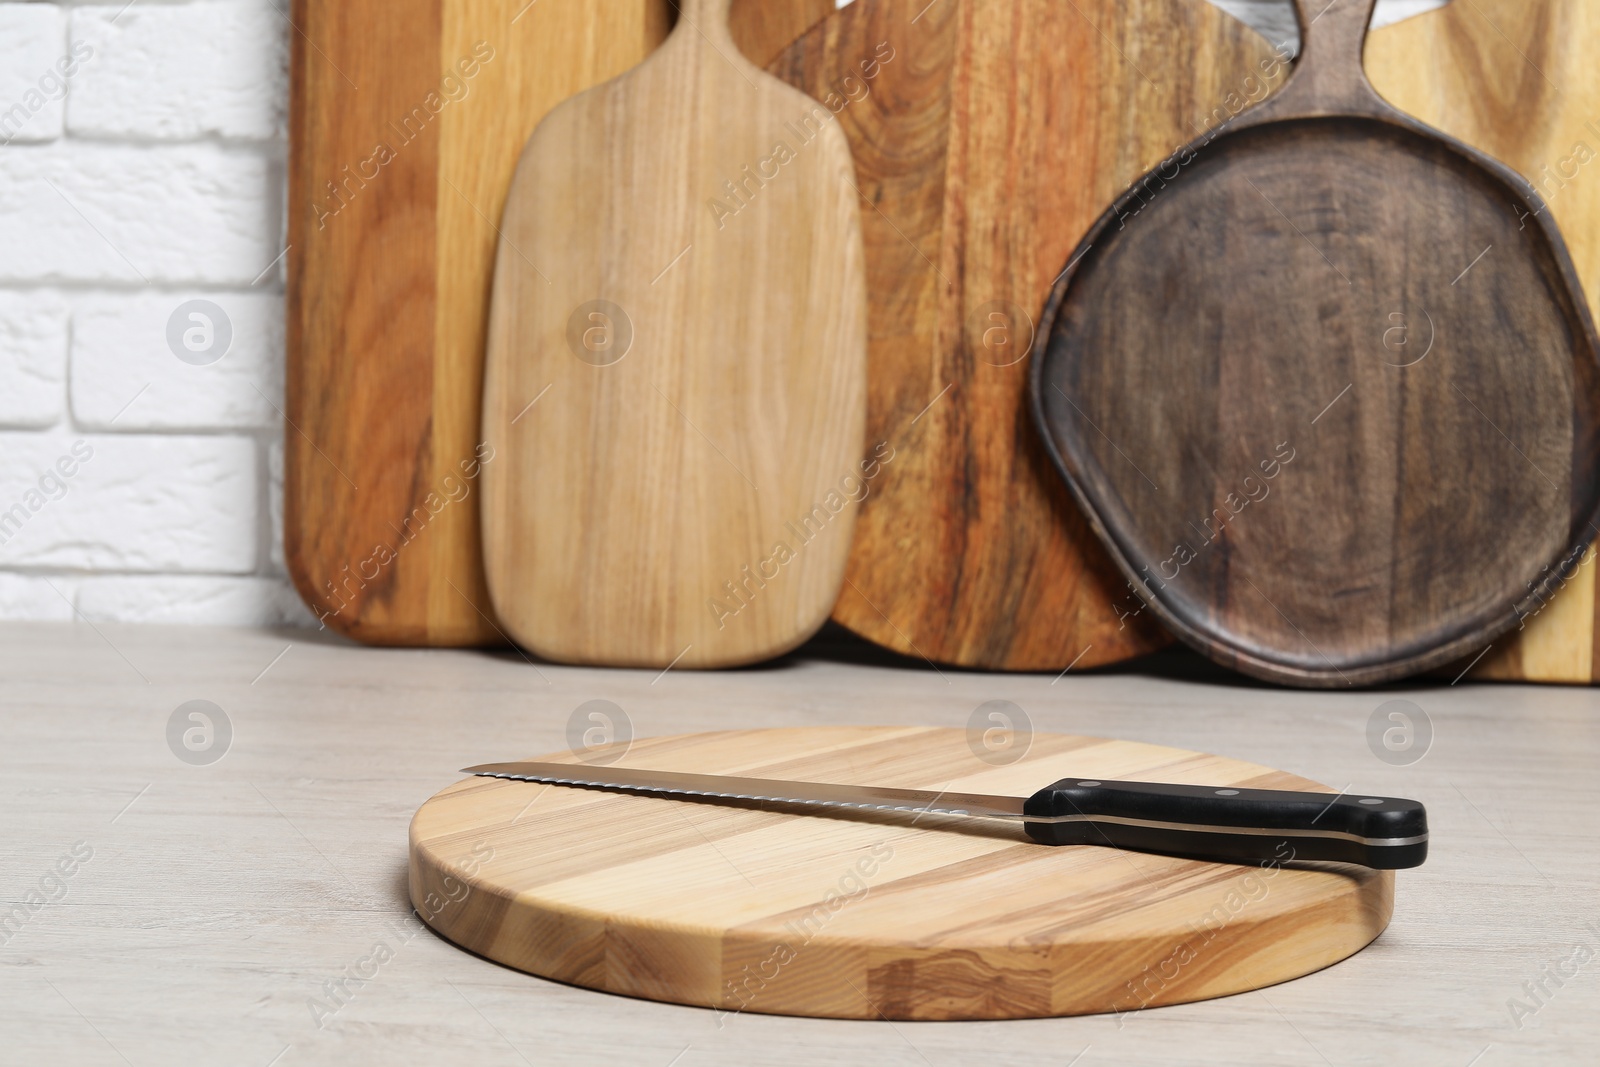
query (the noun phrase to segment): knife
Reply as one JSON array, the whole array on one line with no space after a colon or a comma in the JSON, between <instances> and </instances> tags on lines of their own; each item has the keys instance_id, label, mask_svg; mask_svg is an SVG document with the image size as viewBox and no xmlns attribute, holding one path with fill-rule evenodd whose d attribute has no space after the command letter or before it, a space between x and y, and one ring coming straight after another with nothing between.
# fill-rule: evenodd
<instances>
[{"instance_id":1,"label":"knife","mask_svg":"<svg viewBox=\"0 0 1600 1067\"><path fill-rule=\"evenodd\" d=\"M803 806L853 811L910 813L1021 824L1030 839L1045 845L1097 845L1201 859L1237 862L1285 862L1290 859L1352 863L1383 871L1419 867L1426 857L1428 838L1425 807L1416 801L1387 797L1067 778L1026 797L815 783L664 771L516 761L464 768L463 773L511 780L632 793Z\"/></svg>"}]
</instances>

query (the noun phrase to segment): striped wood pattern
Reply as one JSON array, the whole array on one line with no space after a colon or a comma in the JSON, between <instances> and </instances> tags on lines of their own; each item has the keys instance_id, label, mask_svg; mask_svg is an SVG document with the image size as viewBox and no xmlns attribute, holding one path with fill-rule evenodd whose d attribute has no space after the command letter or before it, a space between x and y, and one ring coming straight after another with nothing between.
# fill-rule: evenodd
<instances>
[{"instance_id":1,"label":"striped wood pattern","mask_svg":"<svg viewBox=\"0 0 1600 1067\"><path fill-rule=\"evenodd\" d=\"M638 64L665 37L674 12L667 0L295 0L291 116L285 534L287 566L306 603L334 629L370 644L463 645L501 642L483 577L476 492L483 355L497 228L516 161L535 126L556 103ZM737 42L763 62L832 6L824 0L738 0L734 20ZM441 94L442 77L464 59L476 71L459 87ZM397 131L431 93L440 93L438 114ZM379 142L393 149L391 162L372 162Z\"/></svg>"},{"instance_id":2,"label":"striped wood pattern","mask_svg":"<svg viewBox=\"0 0 1600 1067\"><path fill-rule=\"evenodd\" d=\"M645 57L667 30L665 0L548 0L524 11L525 0L299 0L295 8L289 222L290 261L285 510L286 561L303 599L334 629L370 643L457 645L496 641L479 555L475 473L484 325L497 222L515 159L536 122L559 100L627 69ZM423 121L406 119L440 89L443 74L463 58L478 61L466 93ZM393 151L372 179L369 161L380 143Z\"/></svg>"},{"instance_id":3,"label":"striped wood pattern","mask_svg":"<svg viewBox=\"0 0 1600 1067\"><path fill-rule=\"evenodd\" d=\"M955 828L817 815L797 815L473 777L443 790L420 808L411 824L411 895L439 933L467 949L534 974L614 993L736 1011L852 1018L993 1019L1112 1012L1218 997L1298 977L1352 955L1383 931L1392 911L1394 875L1350 867L1259 869L1088 847L1047 847L1028 842L1019 829ZM631 767L1025 795L1067 775L1332 791L1293 775L1238 761L1142 743L1039 734L1019 763L995 767L973 756L965 731L918 727L825 727L692 734L638 741L619 763Z\"/></svg>"}]
</instances>

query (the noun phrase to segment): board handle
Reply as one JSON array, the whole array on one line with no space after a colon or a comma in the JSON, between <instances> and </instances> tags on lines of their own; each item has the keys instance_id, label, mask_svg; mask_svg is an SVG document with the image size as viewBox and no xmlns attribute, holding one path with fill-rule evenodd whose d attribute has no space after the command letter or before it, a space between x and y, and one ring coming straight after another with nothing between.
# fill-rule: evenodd
<instances>
[{"instance_id":1,"label":"board handle","mask_svg":"<svg viewBox=\"0 0 1600 1067\"><path fill-rule=\"evenodd\" d=\"M1251 123L1338 114L1383 114L1392 110L1377 93L1366 76L1363 61L1365 41L1377 0L1294 0L1301 42L1300 55L1286 84L1251 116Z\"/></svg>"},{"instance_id":2,"label":"board handle","mask_svg":"<svg viewBox=\"0 0 1600 1067\"><path fill-rule=\"evenodd\" d=\"M1272 790L1077 779L1063 779L1033 795L1024 804L1025 829L1032 840L1051 845L1100 845L1200 859L1258 863L1264 867L1298 861L1321 861L1351 863L1382 871L1421 866L1427 855L1428 832L1425 807L1416 801L1385 797Z\"/></svg>"},{"instance_id":3,"label":"board handle","mask_svg":"<svg viewBox=\"0 0 1600 1067\"><path fill-rule=\"evenodd\" d=\"M732 0L668 0L678 13L677 30L686 30L688 34L710 34L715 33L730 39L730 12Z\"/></svg>"}]
</instances>

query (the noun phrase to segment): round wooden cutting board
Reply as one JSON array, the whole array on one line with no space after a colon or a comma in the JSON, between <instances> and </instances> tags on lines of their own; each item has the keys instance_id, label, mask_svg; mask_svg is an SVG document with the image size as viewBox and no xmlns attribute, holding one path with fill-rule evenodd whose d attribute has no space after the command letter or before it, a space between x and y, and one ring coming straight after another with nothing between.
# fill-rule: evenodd
<instances>
[{"instance_id":1,"label":"round wooden cutting board","mask_svg":"<svg viewBox=\"0 0 1600 1067\"><path fill-rule=\"evenodd\" d=\"M1225 865L1095 847L1049 847L1028 842L1019 829L901 817L806 815L486 778L468 778L433 796L416 814L410 830L410 893L420 916L447 939L508 966L598 990L735 1012L913 1020L1000 1019L1127 1011L1248 991L1313 972L1359 951L1385 929L1392 910L1393 874L1340 865ZM1022 758L995 755L962 730L907 727L830 727L694 734L637 741L614 764L625 767L1027 795L1069 774L1202 785L1333 791L1288 773L1225 758L1135 742L1057 735L1036 735ZM542 759L580 763L566 753Z\"/></svg>"}]
</instances>

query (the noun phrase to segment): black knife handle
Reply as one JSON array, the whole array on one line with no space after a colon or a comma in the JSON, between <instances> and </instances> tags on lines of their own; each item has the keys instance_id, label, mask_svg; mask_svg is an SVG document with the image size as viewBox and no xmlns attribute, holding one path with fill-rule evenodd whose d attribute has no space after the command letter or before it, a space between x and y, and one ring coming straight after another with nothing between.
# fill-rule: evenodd
<instances>
[{"instance_id":1,"label":"black knife handle","mask_svg":"<svg viewBox=\"0 0 1600 1067\"><path fill-rule=\"evenodd\" d=\"M1426 809L1416 801L1362 794L1330 794L1224 787L1208 787L1070 778L1059 781L1030 797L1023 806L1026 817L1062 820L1025 822L1026 833L1040 843L1054 845L1098 845L1202 859L1253 862L1328 861L1358 864L1381 871L1421 866L1427 854Z\"/></svg>"}]
</instances>

